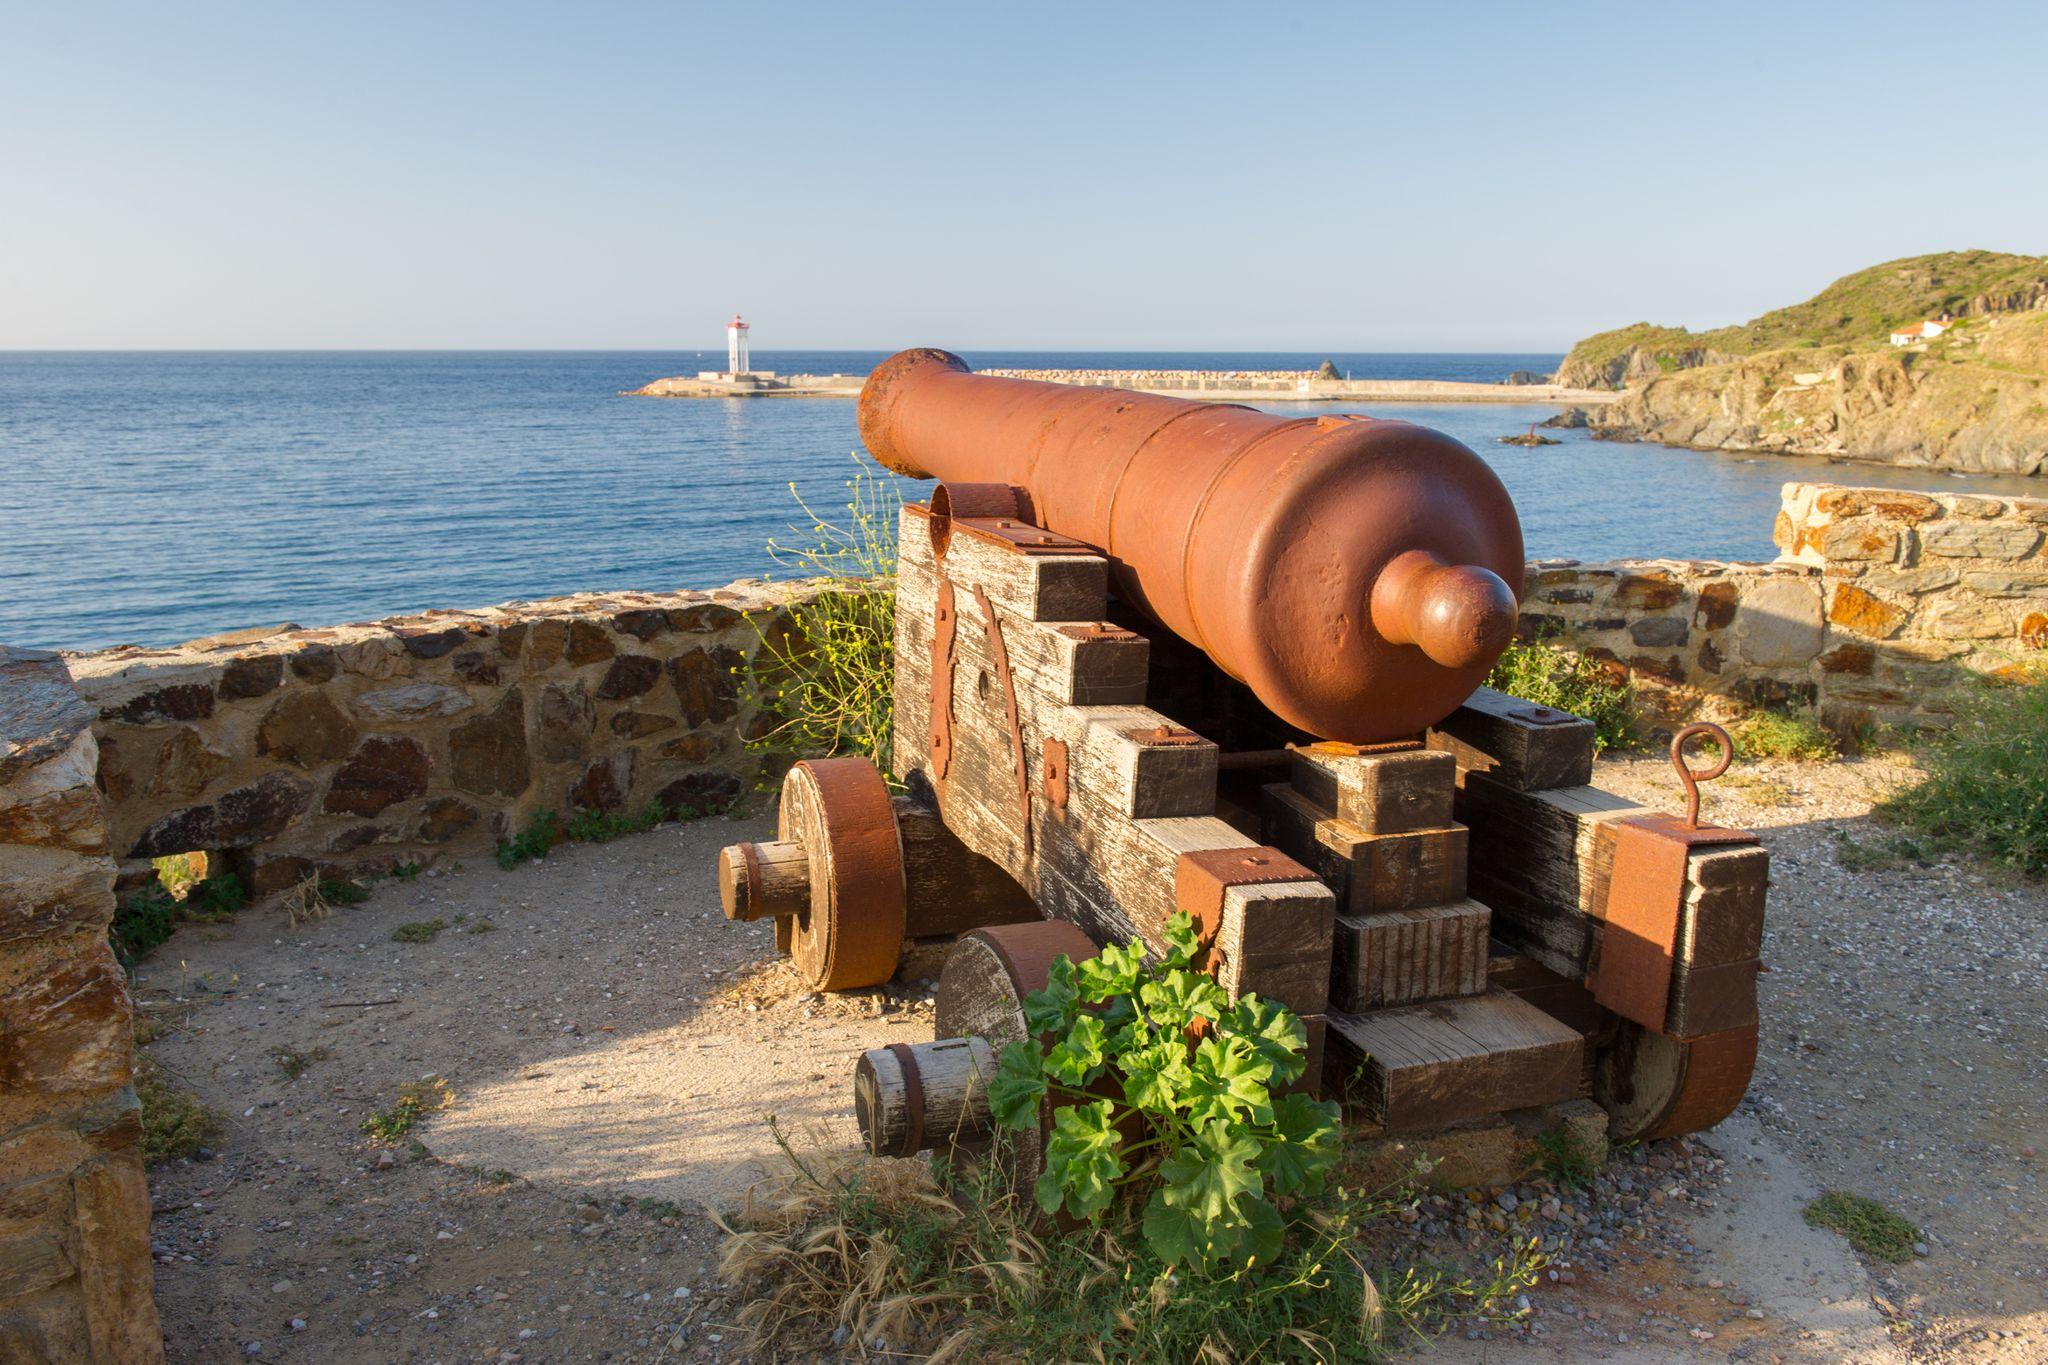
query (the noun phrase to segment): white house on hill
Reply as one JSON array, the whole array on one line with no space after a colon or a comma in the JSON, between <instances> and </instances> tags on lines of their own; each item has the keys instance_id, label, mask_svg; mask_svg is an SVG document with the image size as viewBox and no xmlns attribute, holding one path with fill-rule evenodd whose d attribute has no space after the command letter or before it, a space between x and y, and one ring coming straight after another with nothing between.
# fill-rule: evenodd
<instances>
[{"instance_id":1,"label":"white house on hill","mask_svg":"<svg viewBox=\"0 0 2048 1365\"><path fill-rule=\"evenodd\" d=\"M1896 347L1906 346L1935 338L1951 328L1952 322L1945 318L1938 320L1927 320L1899 328L1890 334L1890 344Z\"/></svg>"}]
</instances>

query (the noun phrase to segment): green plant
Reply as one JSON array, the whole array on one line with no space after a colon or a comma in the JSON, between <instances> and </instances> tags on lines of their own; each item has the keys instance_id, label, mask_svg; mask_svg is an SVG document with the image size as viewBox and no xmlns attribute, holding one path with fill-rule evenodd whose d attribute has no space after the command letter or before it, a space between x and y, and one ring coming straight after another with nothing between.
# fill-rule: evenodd
<instances>
[{"instance_id":1,"label":"green plant","mask_svg":"<svg viewBox=\"0 0 2048 1365\"><path fill-rule=\"evenodd\" d=\"M1034 1197L1044 1211L1097 1221L1122 1195L1151 1189L1141 1217L1145 1242L1166 1263L1266 1262L1279 1253L1285 1222L1269 1196L1298 1197L1319 1191L1340 1149L1336 1105L1274 1090L1299 1078L1305 1066L1305 1026L1285 1007L1249 994L1232 1003L1214 980L1191 969L1199 947L1192 919L1183 912L1167 923L1164 953L1148 962L1143 945L1113 946L1078 966L1063 955L1054 961L1046 988L1026 998L1027 1023L1036 1037L1007 1046L989 1088L990 1107L1002 1126L1018 1131L1038 1125L1042 1103L1053 1096L1052 1127Z\"/></svg>"},{"instance_id":2,"label":"green plant","mask_svg":"<svg viewBox=\"0 0 2048 1365\"><path fill-rule=\"evenodd\" d=\"M1928 779L1881 805L1880 812L1907 825L1939 846L1969 848L2036 878L2048 875L2048 666L2023 670L2015 682L1973 684L1953 691L1948 700L1956 721L1948 730L1924 732L1918 739L1916 756Z\"/></svg>"},{"instance_id":3,"label":"green plant","mask_svg":"<svg viewBox=\"0 0 2048 1365\"><path fill-rule=\"evenodd\" d=\"M121 900L109 925L109 940L123 969L131 974L139 962L172 935L179 918L179 906L168 891L159 886L152 886Z\"/></svg>"},{"instance_id":4,"label":"green plant","mask_svg":"<svg viewBox=\"0 0 2048 1365\"><path fill-rule=\"evenodd\" d=\"M424 865L416 861L400 862L392 867L390 875L395 879L401 882L410 883L418 877L424 869Z\"/></svg>"},{"instance_id":5,"label":"green plant","mask_svg":"<svg viewBox=\"0 0 2048 1365\"><path fill-rule=\"evenodd\" d=\"M524 861L544 859L563 836L559 819L553 812L543 811L535 814L525 829L509 840L500 841L495 854L499 867L509 870Z\"/></svg>"},{"instance_id":6,"label":"green plant","mask_svg":"<svg viewBox=\"0 0 2048 1365\"><path fill-rule=\"evenodd\" d=\"M1595 752L1632 746L1638 741L1638 716L1632 688L1625 673L1548 639L1511 643L1487 678L1487 685L1523 700L1577 715L1595 724Z\"/></svg>"},{"instance_id":7,"label":"green plant","mask_svg":"<svg viewBox=\"0 0 2048 1365\"><path fill-rule=\"evenodd\" d=\"M1733 735L1739 753L1747 757L1789 759L1803 761L1830 761L1840 756L1837 742L1813 717L1797 712L1764 710L1753 713L1738 724Z\"/></svg>"},{"instance_id":8,"label":"green plant","mask_svg":"<svg viewBox=\"0 0 2048 1365\"><path fill-rule=\"evenodd\" d=\"M1167 1263L1129 1223L1105 1221L1062 1230L1037 1216L1003 1178L1000 1161L874 1164L800 1159L783 1143L788 1171L758 1189L726 1229L719 1276L747 1290L737 1318L763 1358L812 1359L834 1356L837 1342L886 1340L900 1354L955 1363L974 1354L1027 1361L1377 1361L1392 1343L1466 1319L1515 1317L1514 1295L1534 1282L1543 1262L1528 1243L1505 1242L1457 1267L1389 1264L1375 1272L1368 1239L1406 1199L1334 1189L1298 1207L1272 1260L1256 1265Z\"/></svg>"},{"instance_id":9,"label":"green plant","mask_svg":"<svg viewBox=\"0 0 2048 1365\"><path fill-rule=\"evenodd\" d=\"M1870 843L1859 842L1843 830L1836 830L1833 835L1836 859L1839 865L1852 872L1886 871L1909 865L1926 865L1931 861L1932 851L1910 835L1894 834L1881 837Z\"/></svg>"},{"instance_id":10,"label":"green plant","mask_svg":"<svg viewBox=\"0 0 2048 1365\"><path fill-rule=\"evenodd\" d=\"M392 1142L405 1135L427 1114L447 1108L453 1101L452 1089L441 1077L431 1077L400 1086L392 1106L373 1112L361 1122L361 1131L381 1141Z\"/></svg>"},{"instance_id":11,"label":"green plant","mask_svg":"<svg viewBox=\"0 0 2048 1365\"><path fill-rule=\"evenodd\" d=\"M1544 1175L1562 1187L1577 1189L1589 1186L1600 1164L1600 1154L1579 1139L1570 1129L1561 1126L1541 1132L1536 1139L1539 1165Z\"/></svg>"},{"instance_id":12,"label":"green plant","mask_svg":"<svg viewBox=\"0 0 2048 1365\"><path fill-rule=\"evenodd\" d=\"M1875 1200L1837 1190L1825 1192L1804 1208L1804 1219L1810 1225L1840 1232L1856 1250L1877 1259L1900 1264L1911 1259L1921 1234L1913 1224Z\"/></svg>"},{"instance_id":13,"label":"green plant","mask_svg":"<svg viewBox=\"0 0 2048 1365\"><path fill-rule=\"evenodd\" d=\"M165 1084L156 1063L150 1062L137 1066L134 1084L141 1111L142 1130L141 1152L145 1165L153 1166L167 1160L188 1156L218 1136L222 1128L221 1116L190 1093Z\"/></svg>"},{"instance_id":14,"label":"green plant","mask_svg":"<svg viewBox=\"0 0 2048 1365\"><path fill-rule=\"evenodd\" d=\"M674 817L676 813L671 812L658 798L637 814L615 814L597 810L580 811L571 817L564 830L565 837L573 841L603 843L627 834L643 832Z\"/></svg>"},{"instance_id":15,"label":"green plant","mask_svg":"<svg viewBox=\"0 0 2048 1365\"><path fill-rule=\"evenodd\" d=\"M497 927L494 922L487 917L482 917L469 926L467 932L474 934L481 934L495 931Z\"/></svg>"},{"instance_id":16,"label":"green plant","mask_svg":"<svg viewBox=\"0 0 2048 1365\"><path fill-rule=\"evenodd\" d=\"M317 879L316 890L318 898L330 906L358 904L370 899L371 888L352 878L322 876Z\"/></svg>"},{"instance_id":17,"label":"green plant","mask_svg":"<svg viewBox=\"0 0 2048 1365\"><path fill-rule=\"evenodd\" d=\"M406 943L429 943L441 932L448 927L446 921L436 918L431 920L405 923L397 927L391 935L392 941Z\"/></svg>"},{"instance_id":18,"label":"green plant","mask_svg":"<svg viewBox=\"0 0 2048 1365\"><path fill-rule=\"evenodd\" d=\"M248 898L243 882L235 873L228 872L209 876L191 884L186 893L184 917L200 922L216 922L230 918L247 906Z\"/></svg>"},{"instance_id":19,"label":"green plant","mask_svg":"<svg viewBox=\"0 0 2048 1365\"><path fill-rule=\"evenodd\" d=\"M844 525L828 521L789 486L810 526L791 528L803 543L768 542L767 550L774 563L798 577L822 581L819 590L789 604L779 613L755 622L761 636L751 664L740 670L751 701L772 723L749 747L815 756L861 755L888 769L893 731L896 530L902 500L892 483L864 463L849 484Z\"/></svg>"}]
</instances>

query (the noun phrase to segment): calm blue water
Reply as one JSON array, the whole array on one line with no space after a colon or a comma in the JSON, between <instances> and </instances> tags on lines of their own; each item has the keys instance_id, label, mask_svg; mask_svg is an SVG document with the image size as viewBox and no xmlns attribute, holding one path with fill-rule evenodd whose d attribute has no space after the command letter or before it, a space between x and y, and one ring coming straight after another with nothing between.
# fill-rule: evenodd
<instances>
[{"instance_id":1,"label":"calm blue water","mask_svg":"<svg viewBox=\"0 0 2048 1365\"><path fill-rule=\"evenodd\" d=\"M723 352L577 353L0 353L0 642L83 649L123 642L159 644L285 619L309 626L584 590L703 588L772 569L762 546L792 521L791 482L821 508L838 505L858 447L850 399L650 400L616 396L658 377L723 366ZM1396 405L1378 411L1445 429L1492 461L1518 500L1531 553L1597 559L1634 555L1767 559L1780 482L1799 477L1942 488L1997 485L1919 472L1594 443L1581 432L1552 432L1567 444L1530 451L1493 442L1551 414L1548 407ZM990 353L966 355L974 366L1302 369L1319 365L1324 354ZM1333 355L1337 366L1361 377L1497 380L1513 369L1552 370L1557 355ZM864 374L884 353L756 352L760 369ZM1291 403L1273 410L1304 416L1324 409Z\"/></svg>"}]
</instances>

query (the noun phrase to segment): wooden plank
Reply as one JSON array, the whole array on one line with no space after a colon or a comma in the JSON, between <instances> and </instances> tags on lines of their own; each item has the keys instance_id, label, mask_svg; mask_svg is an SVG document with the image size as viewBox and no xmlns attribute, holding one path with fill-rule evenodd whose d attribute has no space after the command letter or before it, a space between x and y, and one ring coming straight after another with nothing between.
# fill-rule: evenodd
<instances>
[{"instance_id":1,"label":"wooden plank","mask_svg":"<svg viewBox=\"0 0 2048 1365\"><path fill-rule=\"evenodd\" d=\"M1266 840L1308 866L1335 891L1346 914L1353 915L1452 903L1466 898L1468 831L1454 822L1442 828L1381 835L1368 834L1333 816L1286 783L1265 787Z\"/></svg>"},{"instance_id":2,"label":"wooden plank","mask_svg":"<svg viewBox=\"0 0 2048 1365\"><path fill-rule=\"evenodd\" d=\"M1388 1009L1362 1015L1331 1011L1328 1045L1340 1068L1356 1077L1351 1097L1388 1132L1416 1131L1505 1111L1577 1098L1582 1092L1584 1040L1580 1034L1509 993L1494 991L1480 996Z\"/></svg>"},{"instance_id":3,"label":"wooden plank","mask_svg":"<svg viewBox=\"0 0 2048 1365\"><path fill-rule=\"evenodd\" d=\"M896 796L893 805L903 852L906 888L906 935L914 939L954 934L986 925L1026 922L1042 918L1021 885L997 865L967 848L945 825L936 810L908 796Z\"/></svg>"},{"instance_id":4,"label":"wooden plank","mask_svg":"<svg viewBox=\"0 0 2048 1365\"><path fill-rule=\"evenodd\" d=\"M1101 620L1107 609L1108 561L1098 554L1026 554L969 536L957 535L950 540L943 571L965 598L979 587L1002 611L1036 621ZM905 504L899 524L899 579L905 566L932 573L936 565L929 537L929 510L922 504Z\"/></svg>"},{"instance_id":5,"label":"wooden plank","mask_svg":"<svg viewBox=\"0 0 2048 1365\"><path fill-rule=\"evenodd\" d=\"M1248 993L1277 1001L1303 1017L1323 1014L1329 1002L1335 911L1334 897L1320 881L1228 887L1225 894L1223 919L1213 951L1218 982L1233 999Z\"/></svg>"},{"instance_id":6,"label":"wooden plank","mask_svg":"<svg viewBox=\"0 0 2048 1365\"><path fill-rule=\"evenodd\" d=\"M1482 686L1456 711L1426 734L1428 748L1453 755L1460 773L1480 772L1516 790L1535 791L1588 784L1592 773L1595 728L1591 722L1551 708L1542 707Z\"/></svg>"},{"instance_id":7,"label":"wooden plank","mask_svg":"<svg viewBox=\"0 0 2048 1365\"><path fill-rule=\"evenodd\" d=\"M1383 912L1365 916L1341 916L1336 920L1330 999L1338 1009L1352 1012L1483 993L1488 983L1490 911L1481 903L1468 899L1448 905Z\"/></svg>"},{"instance_id":8,"label":"wooden plank","mask_svg":"<svg viewBox=\"0 0 2048 1365\"><path fill-rule=\"evenodd\" d=\"M1320 751L1315 745L1290 749L1290 781L1307 799L1367 834L1390 834L1438 828L1451 823L1456 784L1456 764L1451 755L1419 749L1376 754L1339 755Z\"/></svg>"},{"instance_id":9,"label":"wooden plank","mask_svg":"<svg viewBox=\"0 0 2048 1365\"><path fill-rule=\"evenodd\" d=\"M1111 810L1136 819L1213 815L1216 804L1218 746L1206 740L1190 744L1160 744L1141 737L1170 723L1161 714L1142 707L1101 707L1073 710L1083 729L1070 743L1072 783L1086 788Z\"/></svg>"}]
</instances>

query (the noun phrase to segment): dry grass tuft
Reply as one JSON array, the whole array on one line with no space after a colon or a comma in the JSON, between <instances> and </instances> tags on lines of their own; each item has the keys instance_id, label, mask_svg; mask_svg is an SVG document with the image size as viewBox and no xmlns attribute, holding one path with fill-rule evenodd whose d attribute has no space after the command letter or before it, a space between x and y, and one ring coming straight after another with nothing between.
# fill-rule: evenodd
<instances>
[{"instance_id":1,"label":"dry grass tuft","mask_svg":"<svg viewBox=\"0 0 2048 1365\"><path fill-rule=\"evenodd\" d=\"M317 875L312 875L281 894L279 903L286 912L289 925L294 928L331 917L334 906L322 895L321 878Z\"/></svg>"}]
</instances>

